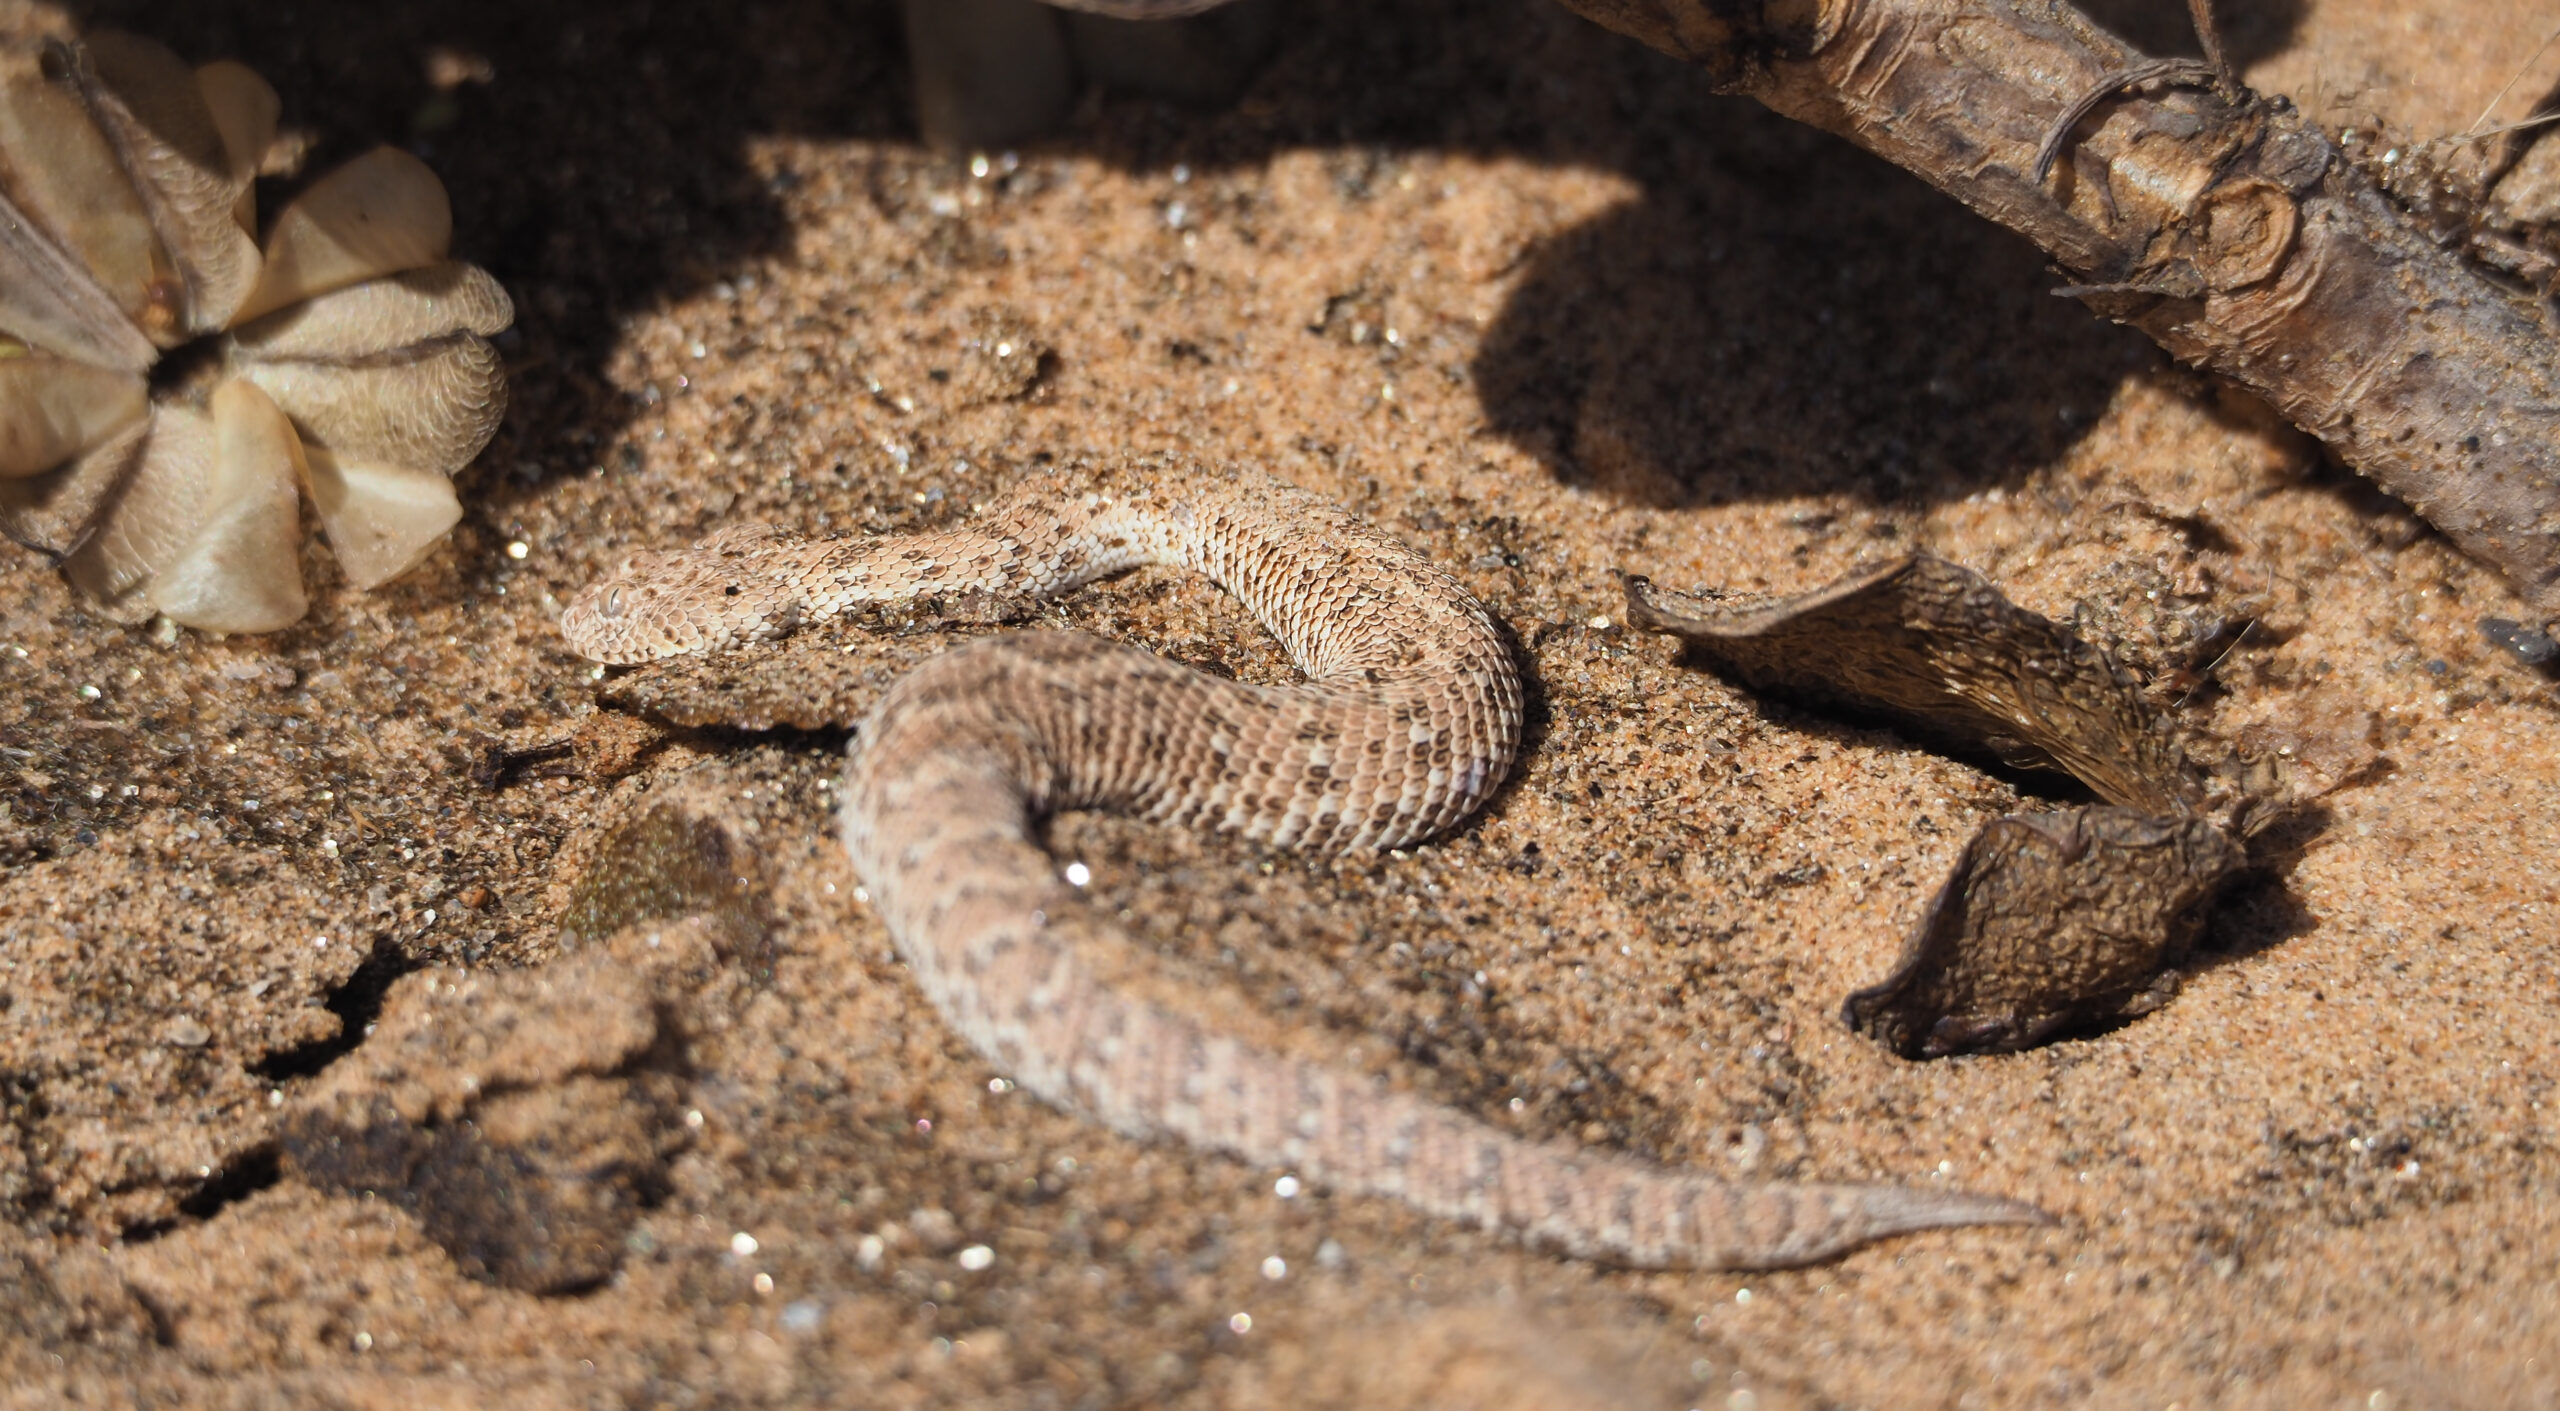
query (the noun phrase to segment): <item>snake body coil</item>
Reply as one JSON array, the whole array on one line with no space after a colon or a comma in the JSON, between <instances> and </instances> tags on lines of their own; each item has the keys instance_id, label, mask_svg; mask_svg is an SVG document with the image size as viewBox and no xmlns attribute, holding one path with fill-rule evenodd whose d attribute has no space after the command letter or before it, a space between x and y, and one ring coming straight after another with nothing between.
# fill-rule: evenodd
<instances>
[{"instance_id":1,"label":"snake body coil","mask_svg":"<svg viewBox=\"0 0 2560 1411\"><path fill-rule=\"evenodd\" d=\"M1403 845L1447 828L1481 805L1509 771L1519 746L1522 692L1516 662L1491 617L1459 584L1398 542L1317 497L1261 475L1150 469L1032 480L963 526L919 535L817 543L762 529L729 530L686 552L638 554L563 614L570 644L596 660L629 663L779 634L857 606L957 594L1044 597L1143 563L1190 567L1221 583L1278 637L1307 679L1291 687L1234 683L1083 633L1036 632L990 638L933 658L890 688L856 730L841 796L842 841L925 995L973 1045L1027 1090L1136 1136L1171 1135L1349 1189L1393 1196L1434 1214L1509 1230L1575 1255L1640 1265L1751 1268L1804 1264L1886 1235L1957 1224L2042 1222L2032 1207L1976 1194L1871 1185L1739 1185L1558 1142L1533 1142L1369 1078L1225 1037L1176 1007L1130 997L1108 984L1094 957L1128 951L1114 923L1083 902L1036 839L1038 821L1057 810L1095 807L1322 852Z\"/></svg>"}]
</instances>

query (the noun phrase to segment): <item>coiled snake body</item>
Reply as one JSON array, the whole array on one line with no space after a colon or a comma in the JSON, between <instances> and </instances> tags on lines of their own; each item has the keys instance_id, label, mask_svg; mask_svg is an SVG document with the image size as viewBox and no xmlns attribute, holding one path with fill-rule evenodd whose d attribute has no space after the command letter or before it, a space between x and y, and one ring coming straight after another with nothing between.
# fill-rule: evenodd
<instances>
[{"instance_id":1,"label":"coiled snake body","mask_svg":"<svg viewBox=\"0 0 2560 1411\"><path fill-rule=\"evenodd\" d=\"M855 868L924 993L970 1042L1027 1090L1136 1136L1171 1135L1352 1190L1391 1195L1433 1214L1511 1230L1574 1255L1642 1265L1754 1268L1803 1264L1887 1235L1947 1225L2040 1222L2033 1208L1976 1194L1871 1185L1739 1185L1558 1142L1533 1142L1364 1076L1237 1042L1178 1009L1115 992L1091 958L1117 938L1114 923L1083 903L1035 838L1039 820L1064 808L1103 808L1318 851L1402 846L1455 824L1491 795L1515 759L1522 721L1518 667L1489 613L1451 578L1393 539L1315 496L1259 474L1147 468L1030 480L961 527L907 536L813 543L761 527L723 531L689 551L638 553L567 608L561 626L572 646L595 660L627 664L781 634L855 607L943 595L1047 596L1144 563L1190 567L1224 585L1278 637L1307 680L1287 687L1235 683L1081 633L1037 632L989 638L930 659L886 692L855 732L841 795L841 836Z\"/></svg>"}]
</instances>

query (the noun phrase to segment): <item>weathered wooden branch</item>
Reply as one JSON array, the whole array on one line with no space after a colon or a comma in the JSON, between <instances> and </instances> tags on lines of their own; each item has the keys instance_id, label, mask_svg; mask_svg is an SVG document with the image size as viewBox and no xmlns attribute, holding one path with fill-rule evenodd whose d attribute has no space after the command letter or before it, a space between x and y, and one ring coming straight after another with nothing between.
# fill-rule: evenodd
<instances>
[{"instance_id":1,"label":"weathered wooden branch","mask_svg":"<svg viewBox=\"0 0 2560 1411\"><path fill-rule=\"evenodd\" d=\"M2176 357L2218 372L2261 395L2385 490L2407 501L2470 554L2500 569L2544 617L2560 621L2560 344L2534 307L2426 237L2286 101L2211 82L2209 67L2151 62L2058 0L1562 0L1581 15L1704 68L1714 84L1847 139L1903 167L2046 250L2094 311L2145 331Z\"/></svg>"}]
</instances>

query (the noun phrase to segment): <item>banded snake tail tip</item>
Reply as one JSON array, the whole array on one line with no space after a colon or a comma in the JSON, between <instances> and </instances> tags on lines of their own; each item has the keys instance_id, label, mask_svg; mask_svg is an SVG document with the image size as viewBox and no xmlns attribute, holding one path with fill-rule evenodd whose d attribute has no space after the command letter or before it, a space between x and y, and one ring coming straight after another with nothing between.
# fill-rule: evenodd
<instances>
[{"instance_id":1,"label":"banded snake tail tip","mask_svg":"<svg viewBox=\"0 0 2560 1411\"><path fill-rule=\"evenodd\" d=\"M1374 1080L1226 1039L1187 1014L1115 994L1081 955L1075 936L1115 930L1062 883L1035 833L1041 818L1065 808L1101 808L1324 853L1399 845L1448 829L1481 805L1510 771L1524 724L1520 671L1492 615L1457 582L1396 540L1316 496L1260 474L1147 465L1032 479L959 526L900 536L813 543L764 530L732 531L682 553L642 554L574 602L562 622L573 647L599 661L640 661L772 635L858 607L963 591L1041 598L1144 563L1191 568L1226 587L1276 635L1308 679L1287 687L1235 683L1084 634L1037 631L983 639L931 659L892 686L862 721L850 746L839 816L846 851L923 992L963 1035L1025 1089L1137 1136L1172 1136L1453 1218L1513 1231L1575 1255L1630 1264L1765 1267L1811 1262L1887 1235L1951 1225L2036 1222L2042 1213L1995 1197L1887 1186L1744 1186L1561 1143L1529 1141L1443 1106L1383 1089Z\"/></svg>"}]
</instances>

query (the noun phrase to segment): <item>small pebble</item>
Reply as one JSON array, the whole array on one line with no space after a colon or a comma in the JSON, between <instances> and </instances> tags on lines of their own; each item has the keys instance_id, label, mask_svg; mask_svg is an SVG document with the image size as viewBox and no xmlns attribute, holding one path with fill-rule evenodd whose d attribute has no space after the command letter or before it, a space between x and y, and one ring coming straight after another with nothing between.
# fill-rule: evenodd
<instances>
[{"instance_id":1,"label":"small pebble","mask_svg":"<svg viewBox=\"0 0 2560 1411\"><path fill-rule=\"evenodd\" d=\"M2560 642L2543 632L2511 619L2489 616L2478 623L2482 636L2494 645L2504 649L2526 664L2539 667L2560 663Z\"/></svg>"}]
</instances>

